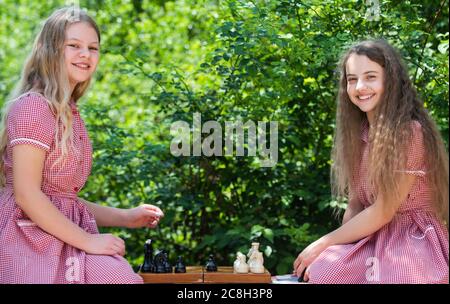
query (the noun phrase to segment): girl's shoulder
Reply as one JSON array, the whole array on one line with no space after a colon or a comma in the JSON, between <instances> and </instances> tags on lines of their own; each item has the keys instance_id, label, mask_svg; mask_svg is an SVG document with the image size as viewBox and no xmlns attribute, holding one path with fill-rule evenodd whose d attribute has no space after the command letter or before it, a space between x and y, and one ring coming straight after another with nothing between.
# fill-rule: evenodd
<instances>
[{"instance_id":1,"label":"girl's shoulder","mask_svg":"<svg viewBox=\"0 0 450 304\"><path fill-rule=\"evenodd\" d=\"M423 135L422 126L420 122L416 120L412 120L410 123L409 128L410 126L411 137L410 141L414 143L421 143L423 139Z\"/></svg>"},{"instance_id":2,"label":"girl's shoulder","mask_svg":"<svg viewBox=\"0 0 450 304\"><path fill-rule=\"evenodd\" d=\"M53 116L54 118L55 114L51 108L51 104L41 93L35 92L30 91L19 96L14 99L11 108L9 115L14 117L15 116L26 116L30 117L39 116L46 116L48 117Z\"/></svg>"},{"instance_id":3,"label":"girl's shoulder","mask_svg":"<svg viewBox=\"0 0 450 304\"><path fill-rule=\"evenodd\" d=\"M11 107L7 117L7 128L9 144L11 148L20 144L29 144L47 151L50 150L54 140L54 135L56 131L56 118L51 110L49 101L45 97L38 93L32 92L28 92L12 100Z\"/></svg>"},{"instance_id":4,"label":"girl's shoulder","mask_svg":"<svg viewBox=\"0 0 450 304\"><path fill-rule=\"evenodd\" d=\"M413 132L420 132L422 131L422 127L421 123L417 120L413 120L410 122L410 126Z\"/></svg>"},{"instance_id":5,"label":"girl's shoulder","mask_svg":"<svg viewBox=\"0 0 450 304\"><path fill-rule=\"evenodd\" d=\"M415 119L410 122L410 138L407 144L407 166L409 171L422 172L424 159L426 149L424 141L424 136L421 123Z\"/></svg>"}]
</instances>

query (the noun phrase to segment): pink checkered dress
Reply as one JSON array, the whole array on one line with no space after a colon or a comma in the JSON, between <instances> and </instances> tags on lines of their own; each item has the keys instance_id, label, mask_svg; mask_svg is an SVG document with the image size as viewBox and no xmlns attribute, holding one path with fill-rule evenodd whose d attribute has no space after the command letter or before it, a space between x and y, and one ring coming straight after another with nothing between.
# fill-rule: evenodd
<instances>
[{"instance_id":1,"label":"pink checkered dress","mask_svg":"<svg viewBox=\"0 0 450 304\"><path fill-rule=\"evenodd\" d=\"M68 218L88 232L94 234L98 233L95 218L88 210L84 203L77 198L77 194L83 186L90 173L92 161L92 149L88 135L75 103L72 103L74 152L70 153L66 163L52 167L61 153L56 149L54 140L56 120L44 97L37 93L27 93L18 98L13 105L7 119L7 128L8 140L6 152L3 156L7 186L0 190L0 283L143 283L141 279L122 256L92 255L71 246L45 232L27 217L15 202L13 190L12 149L15 145L26 144L47 151L43 173L42 190L56 207Z\"/></svg>"},{"instance_id":2,"label":"pink checkered dress","mask_svg":"<svg viewBox=\"0 0 450 304\"><path fill-rule=\"evenodd\" d=\"M373 234L353 244L330 246L310 266L310 283L338 284L369 284L386 283L390 284L405 283L449 283L449 244L448 231L438 220L432 210L431 194L427 182L426 168L424 158L423 134L419 122L413 122L413 141L409 148L406 172L418 176L406 200L401 205L392 221ZM366 207L370 206L370 196L372 192L367 181L367 170L369 145L368 140L369 127L367 121L362 126L361 142L363 146L363 153L361 165L356 175L356 179L359 201Z\"/></svg>"}]
</instances>

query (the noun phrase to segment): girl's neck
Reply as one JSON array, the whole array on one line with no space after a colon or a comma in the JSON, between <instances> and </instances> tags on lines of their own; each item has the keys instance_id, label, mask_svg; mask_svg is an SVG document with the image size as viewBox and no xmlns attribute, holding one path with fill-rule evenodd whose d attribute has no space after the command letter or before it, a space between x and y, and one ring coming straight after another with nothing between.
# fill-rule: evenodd
<instances>
[{"instance_id":1,"label":"girl's neck","mask_svg":"<svg viewBox=\"0 0 450 304\"><path fill-rule=\"evenodd\" d=\"M38 93L43 94L43 90L40 88L39 87L37 84L34 84L29 91L31 92L35 92Z\"/></svg>"},{"instance_id":2,"label":"girl's neck","mask_svg":"<svg viewBox=\"0 0 450 304\"><path fill-rule=\"evenodd\" d=\"M369 125L369 127L373 125L374 117L374 113L372 112L368 112L366 113Z\"/></svg>"},{"instance_id":3,"label":"girl's neck","mask_svg":"<svg viewBox=\"0 0 450 304\"><path fill-rule=\"evenodd\" d=\"M71 95L72 95L75 88L77 84L78 83L74 83L70 82Z\"/></svg>"}]
</instances>

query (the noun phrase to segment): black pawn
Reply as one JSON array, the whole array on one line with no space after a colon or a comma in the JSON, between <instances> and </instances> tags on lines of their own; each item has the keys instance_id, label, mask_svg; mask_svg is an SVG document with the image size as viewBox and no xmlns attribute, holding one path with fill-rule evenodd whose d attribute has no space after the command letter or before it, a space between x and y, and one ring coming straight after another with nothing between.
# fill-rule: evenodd
<instances>
[{"instance_id":1,"label":"black pawn","mask_svg":"<svg viewBox=\"0 0 450 304\"><path fill-rule=\"evenodd\" d=\"M168 260L168 253L165 251L163 252L164 256L164 264L165 272L168 273L172 273L172 267Z\"/></svg>"},{"instance_id":2,"label":"black pawn","mask_svg":"<svg viewBox=\"0 0 450 304\"><path fill-rule=\"evenodd\" d=\"M208 260L206 264L206 271L211 272L216 272L217 270L217 265L213 257L213 255L210 255Z\"/></svg>"},{"instance_id":3,"label":"black pawn","mask_svg":"<svg viewBox=\"0 0 450 304\"><path fill-rule=\"evenodd\" d=\"M298 282L304 282L304 277L306 269L307 268L305 268L302 273L298 278Z\"/></svg>"},{"instance_id":4,"label":"black pawn","mask_svg":"<svg viewBox=\"0 0 450 304\"><path fill-rule=\"evenodd\" d=\"M165 263L165 256L163 251L158 251L154 259L154 268L156 273L164 273L166 272Z\"/></svg>"},{"instance_id":5,"label":"black pawn","mask_svg":"<svg viewBox=\"0 0 450 304\"><path fill-rule=\"evenodd\" d=\"M145 242L144 247L144 262L141 268L141 272L145 273L154 272L153 254L152 241L153 240L149 239Z\"/></svg>"},{"instance_id":6,"label":"black pawn","mask_svg":"<svg viewBox=\"0 0 450 304\"><path fill-rule=\"evenodd\" d=\"M182 260L182 257L180 256L178 256L178 259L176 264L175 265L175 273L186 273L186 268Z\"/></svg>"}]
</instances>

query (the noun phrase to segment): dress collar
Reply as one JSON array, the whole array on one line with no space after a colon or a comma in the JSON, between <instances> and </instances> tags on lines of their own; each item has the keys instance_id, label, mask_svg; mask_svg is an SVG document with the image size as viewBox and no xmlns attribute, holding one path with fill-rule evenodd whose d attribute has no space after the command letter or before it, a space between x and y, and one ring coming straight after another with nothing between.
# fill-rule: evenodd
<instances>
[{"instance_id":1,"label":"dress collar","mask_svg":"<svg viewBox=\"0 0 450 304\"><path fill-rule=\"evenodd\" d=\"M71 99L69 103L70 106L73 114L79 113L78 112L78 110L76 102L72 99Z\"/></svg>"},{"instance_id":2,"label":"dress collar","mask_svg":"<svg viewBox=\"0 0 450 304\"><path fill-rule=\"evenodd\" d=\"M368 142L369 128L369 124L367 119L364 119L361 126L361 140L365 142L366 143Z\"/></svg>"}]
</instances>

